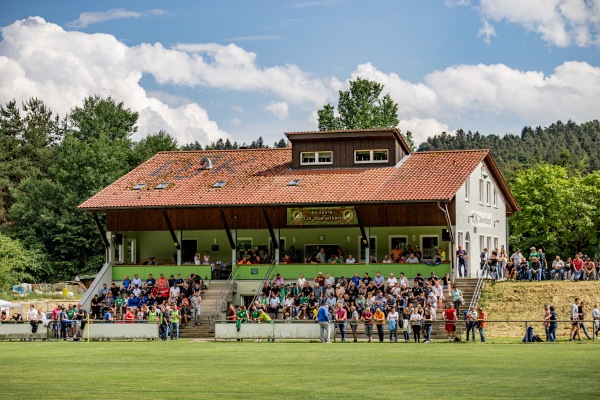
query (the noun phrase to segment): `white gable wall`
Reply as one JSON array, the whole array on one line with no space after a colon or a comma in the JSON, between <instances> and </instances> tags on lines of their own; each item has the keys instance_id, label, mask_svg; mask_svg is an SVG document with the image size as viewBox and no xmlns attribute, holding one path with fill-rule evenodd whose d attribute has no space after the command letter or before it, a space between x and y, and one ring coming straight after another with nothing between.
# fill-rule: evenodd
<instances>
[{"instance_id":1,"label":"white gable wall","mask_svg":"<svg viewBox=\"0 0 600 400\"><path fill-rule=\"evenodd\" d=\"M456 248L461 244L468 252L468 260L467 264L470 277L478 277L479 265L479 257L484 247L488 247L490 253L497 246L499 250L503 244L508 252L508 234L506 210L506 201L485 163L481 162L469 177L468 181L458 191L456 195L456 221L454 229ZM483 195L480 200L480 180L483 184ZM494 204L494 190L496 194L496 204ZM487 193L489 183L489 204ZM469 192L467 197L467 187Z\"/></svg>"}]
</instances>

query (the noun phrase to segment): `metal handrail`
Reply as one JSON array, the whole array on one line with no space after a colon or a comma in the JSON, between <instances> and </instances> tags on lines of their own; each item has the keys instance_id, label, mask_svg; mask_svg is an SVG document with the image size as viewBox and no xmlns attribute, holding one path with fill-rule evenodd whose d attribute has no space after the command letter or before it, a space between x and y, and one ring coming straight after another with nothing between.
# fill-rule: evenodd
<instances>
[{"instance_id":1,"label":"metal handrail","mask_svg":"<svg viewBox=\"0 0 600 400\"><path fill-rule=\"evenodd\" d=\"M471 307L476 308L483 288L484 282L484 275L485 269L483 269L481 275L478 279L476 287L473 293L469 307L469 310Z\"/></svg>"},{"instance_id":2,"label":"metal handrail","mask_svg":"<svg viewBox=\"0 0 600 400\"><path fill-rule=\"evenodd\" d=\"M262 288L264 287L264 283L268 280L270 280L270 276L274 267L276 263L276 260L273 260L269 268L263 278L258 288L255 293L255 294L248 307L248 308L252 306L258 298L261 292L262 292Z\"/></svg>"},{"instance_id":3,"label":"metal handrail","mask_svg":"<svg viewBox=\"0 0 600 400\"><path fill-rule=\"evenodd\" d=\"M209 320L210 330L214 329L214 322L217 318L223 305L227 298L232 292L235 284L239 275L234 275L238 268L238 264L235 264L226 282L224 287L221 291L214 305L209 314Z\"/></svg>"}]
</instances>

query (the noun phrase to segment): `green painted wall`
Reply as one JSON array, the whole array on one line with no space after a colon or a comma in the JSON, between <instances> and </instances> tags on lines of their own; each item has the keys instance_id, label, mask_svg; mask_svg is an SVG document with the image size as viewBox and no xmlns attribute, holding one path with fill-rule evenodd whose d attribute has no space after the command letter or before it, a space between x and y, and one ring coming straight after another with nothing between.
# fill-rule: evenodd
<instances>
[{"instance_id":1,"label":"green painted wall","mask_svg":"<svg viewBox=\"0 0 600 400\"><path fill-rule=\"evenodd\" d=\"M272 271L273 275L280 273L284 279L296 280L301 272L306 279L314 279L319 272L327 273L337 278L343 276L347 278L352 277L356 271L362 277L366 271L371 276L375 276L376 271L380 271L383 276L387 278L392 271L397 278L402 271L408 279L414 278L417 273L421 273L426 279L433 270L438 276L443 276L446 272L450 273L450 264L442 264L435 266L431 266L423 264L390 264L277 264ZM258 265L244 265L238 266L236 273L240 280L255 279L263 279L270 265L264 264Z\"/></svg>"}]
</instances>

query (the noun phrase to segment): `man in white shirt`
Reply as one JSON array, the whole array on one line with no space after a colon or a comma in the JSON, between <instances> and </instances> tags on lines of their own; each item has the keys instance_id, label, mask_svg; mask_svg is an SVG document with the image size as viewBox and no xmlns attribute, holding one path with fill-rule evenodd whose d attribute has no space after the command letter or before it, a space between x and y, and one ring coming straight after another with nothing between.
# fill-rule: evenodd
<instances>
[{"instance_id":1,"label":"man in white shirt","mask_svg":"<svg viewBox=\"0 0 600 400\"><path fill-rule=\"evenodd\" d=\"M325 285L330 285L332 288L335 282L335 278L331 276L329 275L331 274L326 274L325 280L324 281Z\"/></svg>"},{"instance_id":2,"label":"man in white shirt","mask_svg":"<svg viewBox=\"0 0 600 400\"><path fill-rule=\"evenodd\" d=\"M578 310L579 302L579 298L575 298L574 302L571 306L570 316L571 316L572 325L570 333L570 341L574 341L575 335L579 336L579 340L582 340L579 333L579 317Z\"/></svg>"},{"instance_id":3,"label":"man in white shirt","mask_svg":"<svg viewBox=\"0 0 600 400\"><path fill-rule=\"evenodd\" d=\"M552 263L552 269L550 273L552 281L556 278L556 272L560 273L561 280L562 279L564 279L564 262L559 258L561 257L557 255L555 259Z\"/></svg>"},{"instance_id":4,"label":"man in white shirt","mask_svg":"<svg viewBox=\"0 0 600 400\"><path fill-rule=\"evenodd\" d=\"M597 302L592 312L592 317L594 322L594 329L593 327L595 337L597 338L600 331L600 310L599 305Z\"/></svg>"},{"instance_id":5,"label":"man in white shirt","mask_svg":"<svg viewBox=\"0 0 600 400\"><path fill-rule=\"evenodd\" d=\"M419 263L419 259L412 253L411 252L409 256L406 260L407 263Z\"/></svg>"},{"instance_id":6,"label":"man in white shirt","mask_svg":"<svg viewBox=\"0 0 600 400\"><path fill-rule=\"evenodd\" d=\"M389 277L387 280L387 289L388 293L391 293L396 286L398 282L393 273L390 273Z\"/></svg>"},{"instance_id":7,"label":"man in white shirt","mask_svg":"<svg viewBox=\"0 0 600 400\"><path fill-rule=\"evenodd\" d=\"M347 259L346 258L346 263L348 264L352 264L356 262L356 261L352 256L350 253Z\"/></svg>"},{"instance_id":8,"label":"man in white shirt","mask_svg":"<svg viewBox=\"0 0 600 400\"><path fill-rule=\"evenodd\" d=\"M176 298L178 298L180 294L180 290L179 286L175 285L170 288L170 293Z\"/></svg>"},{"instance_id":9,"label":"man in white shirt","mask_svg":"<svg viewBox=\"0 0 600 400\"><path fill-rule=\"evenodd\" d=\"M407 286L405 287L408 287L408 280L405 276L403 272L401 272L398 281L398 285L400 288L403 284Z\"/></svg>"},{"instance_id":10,"label":"man in white shirt","mask_svg":"<svg viewBox=\"0 0 600 400\"><path fill-rule=\"evenodd\" d=\"M136 275L135 273L134 278L131 283L133 285L138 285L141 289L142 285L142 282L137 273Z\"/></svg>"}]
</instances>

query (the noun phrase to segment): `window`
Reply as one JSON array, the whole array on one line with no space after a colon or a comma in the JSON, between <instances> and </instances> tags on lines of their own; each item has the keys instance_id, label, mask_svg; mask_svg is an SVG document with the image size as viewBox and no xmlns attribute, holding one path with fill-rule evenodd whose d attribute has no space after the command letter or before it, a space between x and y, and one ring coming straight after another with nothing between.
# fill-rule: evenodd
<instances>
[{"instance_id":1,"label":"window","mask_svg":"<svg viewBox=\"0 0 600 400\"><path fill-rule=\"evenodd\" d=\"M287 186L298 186L301 180L302 179L294 179L290 180L287 184Z\"/></svg>"},{"instance_id":2,"label":"window","mask_svg":"<svg viewBox=\"0 0 600 400\"><path fill-rule=\"evenodd\" d=\"M377 150L355 150L355 163L386 163L388 160L388 149L381 149Z\"/></svg>"},{"instance_id":3,"label":"window","mask_svg":"<svg viewBox=\"0 0 600 400\"><path fill-rule=\"evenodd\" d=\"M465 183L465 201L468 202L469 202L470 194L470 178L467 178L466 182Z\"/></svg>"},{"instance_id":4,"label":"window","mask_svg":"<svg viewBox=\"0 0 600 400\"><path fill-rule=\"evenodd\" d=\"M491 192L491 182L487 181L489 182L486 182L486 203L488 207L490 206Z\"/></svg>"},{"instance_id":5,"label":"window","mask_svg":"<svg viewBox=\"0 0 600 400\"><path fill-rule=\"evenodd\" d=\"M222 188L226 183L226 181L217 181L213 186L212 184L212 188Z\"/></svg>"},{"instance_id":6,"label":"window","mask_svg":"<svg viewBox=\"0 0 600 400\"><path fill-rule=\"evenodd\" d=\"M483 179L480 179L479 182L479 203L482 204L483 204L484 192L484 183Z\"/></svg>"},{"instance_id":7,"label":"window","mask_svg":"<svg viewBox=\"0 0 600 400\"><path fill-rule=\"evenodd\" d=\"M134 190L139 190L143 189L146 185L145 183L141 183L136 185L131 189Z\"/></svg>"},{"instance_id":8,"label":"window","mask_svg":"<svg viewBox=\"0 0 600 400\"><path fill-rule=\"evenodd\" d=\"M154 188L157 189L161 190L166 188L169 184L170 183L161 183Z\"/></svg>"},{"instance_id":9,"label":"window","mask_svg":"<svg viewBox=\"0 0 600 400\"><path fill-rule=\"evenodd\" d=\"M498 195L497 190L494 186L493 195L493 204L495 208L498 208Z\"/></svg>"},{"instance_id":10,"label":"window","mask_svg":"<svg viewBox=\"0 0 600 400\"><path fill-rule=\"evenodd\" d=\"M487 236L487 244L486 248L487 247L490 254L491 254L492 249L493 250L491 246L492 246L492 238L489 236Z\"/></svg>"},{"instance_id":11,"label":"window","mask_svg":"<svg viewBox=\"0 0 600 400\"><path fill-rule=\"evenodd\" d=\"M493 241L494 245L494 250L499 248L499 239L498 237L494 237Z\"/></svg>"},{"instance_id":12,"label":"window","mask_svg":"<svg viewBox=\"0 0 600 400\"><path fill-rule=\"evenodd\" d=\"M332 164L332 151L321 151L317 152L301 152L301 165L311 165L328 164Z\"/></svg>"}]
</instances>

